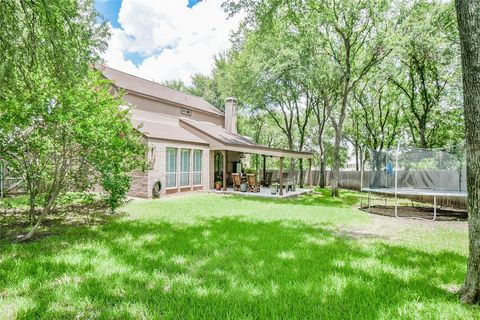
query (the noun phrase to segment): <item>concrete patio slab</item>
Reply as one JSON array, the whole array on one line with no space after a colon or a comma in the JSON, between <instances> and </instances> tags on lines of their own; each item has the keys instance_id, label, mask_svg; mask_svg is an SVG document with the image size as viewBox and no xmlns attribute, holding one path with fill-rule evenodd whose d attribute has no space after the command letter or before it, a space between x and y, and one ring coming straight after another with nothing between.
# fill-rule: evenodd
<instances>
[{"instance_id":1,"label":"concrete patio slab","mask_svg":"<svg viewBox=\"0 0 480 320\"><path fill-rule=\"evenodd\" d=\"M284 189L284 193L281 197L278 193L273 195L272 195L269 187L261 187L260 192L246 192L234 191L233 188L227 188L227 191L221 190L220 191L214 190L209 190L208 193L221 194L233 195L244 196L249 197L249 196L253 197L274 198L289 198L310 193L312 193L314 189L298 188L294 191L290 191L286 192Z\"/></svg>"}]
</instances>

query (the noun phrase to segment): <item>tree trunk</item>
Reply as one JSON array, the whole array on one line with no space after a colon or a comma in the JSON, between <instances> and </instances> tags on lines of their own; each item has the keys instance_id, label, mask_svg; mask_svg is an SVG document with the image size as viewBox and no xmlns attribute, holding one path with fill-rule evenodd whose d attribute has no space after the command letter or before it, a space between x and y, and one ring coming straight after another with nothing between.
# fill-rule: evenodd
<instances>
[{"instance_id":1,"label":"tree trunk","mask_svg":"<svg viewBox=\"0 0 480 320\"><path fill-rule=\"evenodd\" d=\"M332 175L331 180L332 196L334 197L338 197L339 195L338 187L340 166L340 145L342 137L342 133L340 128L336 128L335 133L335 141L333 153L333 160Z\"/></svg>"},{"instance_id":2,"label":"tree trunk","mask_svg":"<svg viewBox=\"0 0 480 320\"><path fill-rule=\"evenodd\" d=\"M466 279L461 291L461 300L466 303L478 303L480 296L480 178L480 155L480 113L480 73L480 2L471 0L456 0L456 6L461 45L461 49L464 101L464 113L467 148L467 178L469 225L469 255Z\"/></svg>"},{"instance_id":3,"label":"tree trunk","mask_svg":"<svg viewBox=\"0 0 480 320\"><path fill-rule=\"evenodd\" d=\"M320 188L325 188L326 184L325 174L326 166L323 154L320 163Z\"/></svg>"},{"instance_id":4,"label":"tree trunk","mask_svg":"<svg viewBox=\"0 0 480 320\"><path fill-rule=\"evenodd\" d=\"M356 138L355 143L355 161L356 171L359 171L359 148L357 140L358 141Z\"/></svg>"},{"instance_id":5,"label":"tree trunk","mask_svg":"<svg viewBox=\"0 0 480 320\"><path fill-rule=\"evenodd\" d=\"M299 159L299 169L300 173L299 178L299 184L300 188L303 188L304 186L304 172L303 159Z\"/></svg>"}]
</instances>

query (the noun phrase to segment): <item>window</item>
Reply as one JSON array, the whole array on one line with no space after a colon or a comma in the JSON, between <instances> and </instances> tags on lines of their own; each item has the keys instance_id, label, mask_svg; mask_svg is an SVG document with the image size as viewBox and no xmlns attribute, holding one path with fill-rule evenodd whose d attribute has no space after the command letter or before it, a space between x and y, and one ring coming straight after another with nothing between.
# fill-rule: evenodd
<instances>
[{"instance_id":1,"label":"window","mask_svg":"<svg viewBox=\"0 0 480 320\"><path fill-rule=\"evenodd\" d=\"M189 149L182 149L181 152L181 163L180 170L181 168L180 175L180 185L183 186L188 186L190 183L190 154L191 153Z\"/></svg>"},{"instance_id":2,"label":"window","mask_svg":"<svg viewBox=\"0 0 480 320\"><path fill-rule=\"evenodd\" d=\"M166 186L167 188L176 187L177 185L177 149L173 148L167 148L166 151Z\"/></svg>"},{"instance_id":3,"label":"window","mask_svg":"<svg viewBox=\"0 0 480 320\"><path fill-rule=\"evenodd\" d=\"M202 183L202 150L194 150L193 157L193 185L201 185Z\"/></svg>"}]
</instances>

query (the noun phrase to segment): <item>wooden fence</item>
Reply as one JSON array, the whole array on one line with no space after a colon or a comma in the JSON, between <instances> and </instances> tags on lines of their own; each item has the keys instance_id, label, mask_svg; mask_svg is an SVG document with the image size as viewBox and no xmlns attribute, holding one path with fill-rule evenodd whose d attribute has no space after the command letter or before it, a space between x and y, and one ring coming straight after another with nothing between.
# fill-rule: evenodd
<instances>
[{"instance_id":1,"label":"wooden fence","mask_svg":"<svg viewBox=\"0 0 480 320\"><path fill-rule=\"evenodd\" d=\"M399 187L407 187L414 182L418 185L425 187L434 185L439 188L446 188L466 190L465 174L447 171L429 172L423 171L413 172L415 171L403 172L399 171L398 176ZM345 189L361 191L361 171L341 171L339 177L339 187ZM467 206L467 201L465 197L452 197L442 196L437 198L437 204L441 206L465 209ZM318 185L320 180L320 170L312 170L310 176L307 169L304 173L304 179L305 185ZM404 197L412 200L425 203L433 203L433 197L425 195ZM394 179L392 175L379 178L385 180L385 184L392 187L394 186ZM331 171L326 171L326 185L330 187L332 173ZM368 182L370 178L370 172L364 172L364 186L368 186ZM279 174L279 170L268 170L273 172L272 179L278 179ZM300 172L296 171L296 181L299 181ZM259 176L262 177L262 172Z\"/></svg>"}]
</instances>

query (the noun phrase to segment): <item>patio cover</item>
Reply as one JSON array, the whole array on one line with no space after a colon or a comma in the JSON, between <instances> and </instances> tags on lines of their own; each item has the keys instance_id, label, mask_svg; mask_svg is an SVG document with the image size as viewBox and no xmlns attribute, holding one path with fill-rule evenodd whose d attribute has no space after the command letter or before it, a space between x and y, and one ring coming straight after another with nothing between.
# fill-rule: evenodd
<instances>
[{"instance_id":1,"label":"patio cover","mask_svg":"<svg viewBox=\"0 0 480 320\"><path fill-rule=\"evenodd\" d=\"M285 158L296 158L309 159L313 158L313 153L309 152L301 152L275 148L271 148L258 144L247 138L238 134L230 132L219 126L205 122L198 121L190 119L180 119L180 126L198 136L209 143L211 150L224 150L256 154Z\"/></svg>"}]
</instances>

